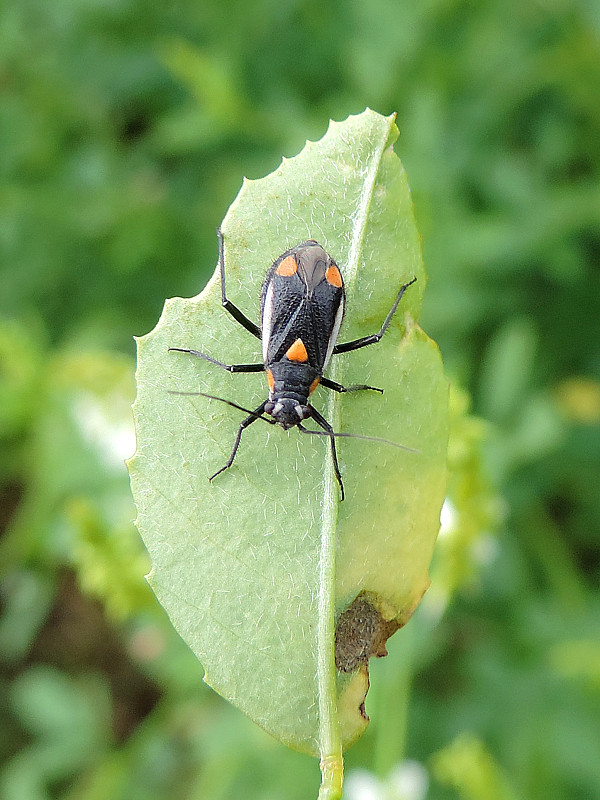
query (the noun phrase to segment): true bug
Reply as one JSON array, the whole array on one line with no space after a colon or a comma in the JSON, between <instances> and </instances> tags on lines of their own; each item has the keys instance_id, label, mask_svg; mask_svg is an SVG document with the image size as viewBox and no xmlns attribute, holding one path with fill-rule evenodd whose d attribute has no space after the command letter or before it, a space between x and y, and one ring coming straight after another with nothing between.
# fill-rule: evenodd
<instances>
[{"instance_id":1,"label":"true bug","mask_svg":"<svg viewBox=\"0 0 600 800\"><path fill-rule=\"evenodd\" d=\"M244 430L258 419L274 424L279 424L286 430L295 426L305 433L325 435L330 439L333 464L343 501L344 489L338 463L335 442L336 437L370 438L410 450L387 440L335 432L327 420L308 401L318 384L339 393L370 389L382 393L382 389L362 384L345 386L323 376L331 355L348 352L379 342L387 329L406 289L416 281L416 277L400 287L395 300L378 333L340 344L336 343L345 310L346 299L343 279L339 267L318 242L312 239L304 241L281 254L270 267L263 282L260 295L261 325L256 325L226 297L224 238L219 227L218 234L222 304L226 311L249 332L262 341L263 362L255 364L226 364L198 350L176 347L168 349L199 357L231 372L266 372L269 389L268 397L253 412L231 401L198 392L173 392L177 394L200 395L221 401L249 414L239 426L231 454L226 464L210 477L210 481L233 464ZM308 431L301 423L310 417L325 431Z\"/></svg>"}]
</instances>

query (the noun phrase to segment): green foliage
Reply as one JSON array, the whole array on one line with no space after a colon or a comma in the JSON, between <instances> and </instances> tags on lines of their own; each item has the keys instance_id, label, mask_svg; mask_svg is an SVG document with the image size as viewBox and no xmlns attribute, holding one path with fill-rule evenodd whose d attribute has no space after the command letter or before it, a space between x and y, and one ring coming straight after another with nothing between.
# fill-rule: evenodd
<instances>
[{"instance_id":1,"label":"green foliage","mask_svg":"<svg viewBox=\"0 0 600 800\"><path fill-rule=\"evenodd\" d=\"M39 665L25 672L14 681L8 698L16 716L31 738L31 743L9 762L1 777L0 790L4 797L20 797L45 798L50 796L46 787L50 784L57 784L79 771L84 770L101 754L105 754L110 746L110 699L108 688L102 679L94 676L80 676L74 679L50 667Z\"/></svg>"},{"instance_id":2,"label":"green foliage","mask_svg":"<svg viewBox=\"0 0 600 800\"><path fill-rule=\"evenodd\" d=\"M463 800L514 800L518 796L509 788L509 783L482 743L470 735L462 735L434 757L433 764L436 775L443 782L455 787Z\"/></svg>"},{"instance_id":3,"label":"green foliage","mask_svg":"<svg viewBox=\"0 0 600 800\"><path fill-rule=\"evenodd\" d=\"M600 408L599 362L600 150L599 138L600 18L593 2L393 3L383 0L282 3L272 0L162 4L130 0L16 0L3 4L0 28L0 252L0 532L0 739L1 775L38 776L19 786L19 798L260 798L313 796L317 764L280 746L203 687L197 661L181 643L139 577L145 558L136 537L125 469L106 456L107 433L92 435L80 418L102 420L99 431L114 430L110 406L125 424L133 391L133 336L153 328L165 297L197 295L217 260L214 230L244 176L264 176L309 140L323 136L328 118L341 119L368 106L386 114L397 111L400 137L396 147L410 179L429 281L421 319L424 330L438 342L451 376L469 392L476 421L454 418L453 528L440 541L432 589L407 629L390 640L390 656L372 665L367 709L373 724L346 756L349 777L368 766L388 788L402 759L418 760L429 775L428 800L460 798L460 787L433 767L432 757L460 741L475 742L515 795L535 799L600 798L597 738L599 668L597 659ZM36 755L58 725L52 703L40 701L35 731L14 697L37 695L36 683L67 701L82 727L81 745L52 772L40 770ZM72 580L73 573L97 600L92 602ZM116 389L103 400L98 391L104 383Z\"/></svg>"}]
</instances>

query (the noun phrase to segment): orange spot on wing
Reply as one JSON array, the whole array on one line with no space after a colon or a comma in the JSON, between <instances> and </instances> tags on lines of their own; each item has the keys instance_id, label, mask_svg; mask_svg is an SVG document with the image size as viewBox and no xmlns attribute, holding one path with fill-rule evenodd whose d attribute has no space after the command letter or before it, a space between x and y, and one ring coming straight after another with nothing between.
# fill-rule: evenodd
<instances>
[{"instance_id":1,"label":"orange spot on wing","mask_svg":"<svg viewBox=\"0 0 600 800\"><path fill-rule=\"evenodd\" d=\"M327 281L332 285L338 288L341 288L343 284L341 274L337 266L332 264L327 270L325 276Z\"/></svg>"},{"instance_id":2,"label":"orange spot on wing","mask_svg":"<svg viewBox=\"0 0 600 800\"><path fill-rule=\"evenodd\" d=\"M312 394L319 384L320 382L320 377L317 377L312 383L309 390L309 394Z\"/></svg>"},{"instance_id":3,"label":"orange spot on wing","mask_svg":"<svg viewBox=\"0 0 600 800\"><path fill-rule=\"evenodd\" d=\"M270 391L274 391L274 383L275 383L273 374L271 370L267 369L266 371L267 379Z\"/></svg>"},{"instance_id":4,"label":"orange spot on wing","mask_svg":"<svg viewBox=\"0 0 600 800\"><path fill-rule=\"evenodd\" d=\"M288 256L280 263L276 270L276 274L281 275L279 276L289 277L293 275L297 272L298 266L296 261L293 256Z\"/></svg>"},{"instance_id":5,"label":"orange spot on wing","mask_svg":"<svg viewBox=\"0 0 600 800\"><path fill-rule=\"evenodd\" d=\"M287 358L291 361L305 363L308 359L308 354L305 346L302 340L299 338L294 341L286 353Z\"/></svg>"}]
</instances>

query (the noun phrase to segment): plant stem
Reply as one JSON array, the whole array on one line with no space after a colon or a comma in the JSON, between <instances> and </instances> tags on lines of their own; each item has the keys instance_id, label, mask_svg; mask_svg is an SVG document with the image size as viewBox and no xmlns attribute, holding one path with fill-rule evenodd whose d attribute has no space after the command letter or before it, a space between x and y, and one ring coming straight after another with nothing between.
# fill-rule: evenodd
<instances>
[{"instance_id":1,"label":"plant stem","mask_svg":"<svg viewBox=\"0 0 600 800\"><path fill-rule=\"evenodd\" d=\"M339 757L332 756L326 759L321 759L321 769L322 777L321 786L319 791L318 800L339 800L342 796L343 772L343 760L340 747L340 752Z\"/></svg>"}]
</instances>

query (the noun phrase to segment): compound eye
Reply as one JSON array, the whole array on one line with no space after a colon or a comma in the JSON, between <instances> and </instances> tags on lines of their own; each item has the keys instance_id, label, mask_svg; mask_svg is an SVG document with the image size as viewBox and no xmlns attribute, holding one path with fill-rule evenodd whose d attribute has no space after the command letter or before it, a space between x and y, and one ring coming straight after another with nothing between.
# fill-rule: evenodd
<instances>
[{"instance_id":1,"label":"compound eye","mask_svg":"<svg viewBox=\"0 0 600 800\"><path fill-rule=\"evenodd\" d=\"M310 410L307 406L296 405L295 410L300 420L308 419L311 415Z\"/></svg>"},{"instance_id":2,"label":"compound eye","mask_svg":"<svg viewBox=\"0 0 600 800\"><path fill-rule=\"evenodd\" d=\"M265 404L264 411L264 412L270 415L271 415L275 406L275 402L269 401Z\"/></svg>"}]
</instances>

